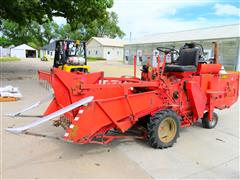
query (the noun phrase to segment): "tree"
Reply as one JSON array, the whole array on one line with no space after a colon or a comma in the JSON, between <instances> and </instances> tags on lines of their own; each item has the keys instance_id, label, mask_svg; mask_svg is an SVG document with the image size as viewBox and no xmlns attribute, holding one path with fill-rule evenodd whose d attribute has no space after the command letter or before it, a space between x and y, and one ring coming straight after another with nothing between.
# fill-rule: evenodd
<instances>
[{"instance_id":1,"label":"tree","mask_svg":"<svg viewBox=\"0 0 240 180\"><path fill-rule=\"evenodd\" d=\"M83 24L78 24L77 28L76 30L72 30L69 24L67 24L61 27L60 26L58 32L57 30L58 38L61 39L76 39L88 41L91 37L95 36L100 37L107 37L114 38L118 37L122 38L125 34L124 33L117 24L118 22L118 18L116 13L112 12L110 12L107 20L95 20L91 22L88 26L84 26Z\"/></svg>"},{"instance_id":2,"label":"tree","mask_svg":"<svg viewBox=\"0 0 240 180\"><path fill-rule=\"evenodd\" d=\"M93 21L87 28L85 32L86 32L85 38L88 39L92 37L92 36L103 37L108 36L106 37L114 38L118 37L122 38L125 34L120 28L117 24L118 24L118 17L116 13L114 12L110 12L108 16L108 20L102 20L96 21L98 20Z\"/></svg>"},{"instance_id":3,"label":"tree","mask_svg":"<svg viewBox=\"0 0 240 180\"><path fill-rule=\"evenodd\" d=\"M58 37L58 33L57 35L59 28L58 24L53 21L48 20L47 22L42 25L43 30L41 34L43 39L44 39L44 42L45 40L47 44L49 44L51 40L56 39Z\"/></svg>"},{"instance_id":4,"label":"tree","mask_svg":"<svg viewBox=\"0 0 240 180\"><path fill-rule=\"evenodd\" d=\"M72 39L87 40L94 36L103 37L107 36L112 38L125 36L117 24L118 20L117 14L113 12L109 12L108 10L113 4L113 0L66 0L62 1L56 0L8 0L8 3L2 3L3 0L0 0L1 5L0 8L0 30L3 37L4 38L8 39L11 44L18 45L24 43L28 44L38 49L56 39ZM66 18L68 23L65 25L60 27L52 20L53 16L61 16Z\"/></svg>"},{"instance_id":5,"label":"tree","mask_svg":"<svg viewBox=\"0 0 240 180\"><path fill-rule=\"evenodd\" d=\"M17 24L19 23L15 23L10 21L4 21L2 26L1 29L1 30L3 37L7 38L8 40L12 42L12 44L16 44L17 45L23 43L27 43L31 38L29 32L26 27L22 27Z\"/></svg>"},{"instance_id":6,"label":"tree","mask_svg":"<svg viewBox=\"0 0 240 180\"><path fill-rule=\"evenodd\" d=\"M11 45L11 41L8 41L10 40L4 37L0 37L0 46L6 47L4 46L10 46Z\"/></svg>"},{"instance_id":7,"label":"tree","mask_svg":"<svg viewBox=\"0 0 240 180\"><path fill-rule=\"evenodd\" d=\"M56 32L58 40L59 39L71 39L71 34L77 31L78 30L71 30L71 26L69 24L65 24L65 25L59 27Z\"/></svg>"},{"instance_id":8,"label":"tree","mask_svg":"<svg viewBox=\"0 0 240 180\"><path fill-rule=\"evenodd\" d=\"M8 42L10 42L15 45L24 44L22 43L28 44L35 48L39 49L46 44L50 43L50 41L57 38L58 37L57 32L59 30L59 26L54 22L50 21L48 21L42 25L39 25L37 22L33 21L30 26L21 26L17 23L10 21L3 21L3 23L1 29L0 29L2 33L3 38L8 39Z\"/></svg>"},{"instance_id":9,"label":"tree","mask_svg":"<svg viewBox=\"0 0 240 180\"><path fill-rule=\"evenodd\" d=\"M113 0L53 0L8 0L7 2L4 0L0 0L0 18L4 20L9 20L17 23L22 26L28 25L35 21L40 24L45 23L48 19L52 20L54 16L58 16L66 18L67 21L70 25L72 30L76 30L79 23L84 25L89 25L92 21L97 20L103 20L108 18L108 13L107 9L111 8L113 5Z\"/></svg>"}]
</instances>

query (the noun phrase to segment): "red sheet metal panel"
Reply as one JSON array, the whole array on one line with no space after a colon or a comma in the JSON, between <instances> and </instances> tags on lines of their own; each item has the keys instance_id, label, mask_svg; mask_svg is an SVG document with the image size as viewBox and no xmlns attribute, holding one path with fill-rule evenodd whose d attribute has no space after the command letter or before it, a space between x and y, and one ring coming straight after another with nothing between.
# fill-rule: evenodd
<instances>
[{"instance_id":1,"label":"red sheet metal panel","mask_svg":"<svg viewBox=\"0 0 240 180\"><path fill-rule=\"evenodd\" d=\"M202 118L203 116L204 111L206 106L207 100L206 94L202 91L198 83L193 81L190 81L186 83L186 87L188 96L188 98L193 109L194 117L198 119L198 118Z\"/></svg>"},{"instance_id":2,"label":"red sheet metal panel","mask_svg":"<svg viewBox=\"0 0 240 180\"><path fill-rule=\"evenodd\" d=\"M48 82L50 85L51 83L51 73L47 71L43 71L39 70L38 72L38 76L39 80L44 80Z\"/></svg>"},{"instance_id":3,"label":"red sheet metal panel","mask_svg":"<svg viewBox=\"0 0 240 180\"><path fill-rule=\"evenodd\" d=\"M202 74L218 74L221 69L222 65L220 64L198 64L197 71L197 73Z\"/></svg>"}]
</instances>

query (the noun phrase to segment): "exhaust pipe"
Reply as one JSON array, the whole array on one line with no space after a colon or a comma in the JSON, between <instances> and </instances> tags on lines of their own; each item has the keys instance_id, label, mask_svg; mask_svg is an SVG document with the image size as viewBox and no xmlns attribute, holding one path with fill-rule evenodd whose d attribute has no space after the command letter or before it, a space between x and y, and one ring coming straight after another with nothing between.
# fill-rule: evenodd
<instances>
[{"instance_id":1,"label":"exhaust pipe","mask_svg":"<svg viewBox=\"0 0 240 180\"><path fill-rule=\"evenodd\" d=\"M218 64L219 62L219 47L217 42L213 42L214 56L214 64Z\"/></svg>"}]
</instances>

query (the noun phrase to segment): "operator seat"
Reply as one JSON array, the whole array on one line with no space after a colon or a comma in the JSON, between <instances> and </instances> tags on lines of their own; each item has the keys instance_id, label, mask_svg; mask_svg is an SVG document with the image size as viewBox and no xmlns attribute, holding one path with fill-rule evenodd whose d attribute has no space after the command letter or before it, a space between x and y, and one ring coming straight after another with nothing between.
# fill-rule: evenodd
<instances>
[{"instance_id":1,"label":"operator seat","mask_svg":"<svg viewBox=\"0 0 240 180\"><path fill-rule=\"evenodd\" d=\"M195 44L191 43L187 43L182 47L181 47L179 52L179 56L175 62L173 63L175 64L166 64L165 68L165 72L194 72L196 71L198 62L201 56L201 51L199 48L195 47Z\"/></svg>"}]
</instances>

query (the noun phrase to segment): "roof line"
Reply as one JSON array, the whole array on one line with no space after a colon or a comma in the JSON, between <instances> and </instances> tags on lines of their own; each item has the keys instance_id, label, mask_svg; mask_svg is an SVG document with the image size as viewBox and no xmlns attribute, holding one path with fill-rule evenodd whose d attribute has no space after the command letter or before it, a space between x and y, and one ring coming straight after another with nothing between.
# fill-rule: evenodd
<instances>
[{"instance_id":1,"label":"roof line","mask_svg":"<svg viewBox=\"0 0 240 180\"><path fill-rule=\"evenodd\" d=\"M180 42L185 42L189 40L177 40L178 41L165 41L161 42L155 41L157 42L152 42L140 43L142 42L137 43L133 43L125 44L125 46L130 45L134 45L149 44L163 43L167 43ZM229 39L233 38L231 39L235 38L239 38L237 37L238 36L234 37L228 38L230 37L222 38L214 38L210 39L212 38L204 39L198 39L190 40L188 41L191 42L199 41L208 40L222 40Z\"/></svg>"},{"instance_id":2,"label":"roof line","mask_svg":"<svg viewBox=\"0 0 240 180\"><path fill-rule=\"evenodd\" d=\"M92 37L88 40L86 44L88 44L93 38L95 40L102 45L103 45L98 39L97 41L97 37L93 36L95 37Z\"/></svg>"},{"instance_id":3,"label":"roof line","mask_svg":"<svg viewBox=\"0 0 240 180\"><path fill-rule=\"evenodd\" d=\"M102 45L108 47L122 47L125 45L121 46L109 45L105 45L98 40L98 38L104 38L102 37L94 37L96 36L92 37L87 41L87 45L93 38L95 40ZM111 38L106 38L104 39L108 39L115 40Z\"/></svg>"},{"instance_id":4,"label":"roof line","mask_svg":"<svg viewBox=\"0 0 240 180\"><path fill-rule=\"evenodd\" d=\"M90 41L92 39L96 40L98 42L102 45L104 45L96 38L98 37L92 37L88 40Z\"/></svg>"},{"instance_id":5,"label":"roof line","mask_svg":"<svg viewBox=\"0 0 240 180\"><path fill-rule=\"evenodd\" d=\"M145 36L140 37L140 38L156 35L158 35L170 33L175 33L184 32L196 30L208 29L222 27L230 26L239 25L240 27L240 23L234 23L236 24L232 24L220 25L208 27L205 27L193 29L184 30L178 31L165 32L157 33L149 34Z\"/></svg>"},{"instance_id":6,"label":"roof line","mask_svg":"<svg viewBox=\"0 0 240 180\"><path fill-rule=\"evenodd\" d=\"M9 49L14 49L21 46L25 45L35 50L38 50L25 43L22 44L21 44L17 46L12 47Z\"/></svg>"}]
</instances>

